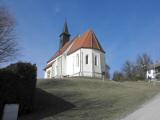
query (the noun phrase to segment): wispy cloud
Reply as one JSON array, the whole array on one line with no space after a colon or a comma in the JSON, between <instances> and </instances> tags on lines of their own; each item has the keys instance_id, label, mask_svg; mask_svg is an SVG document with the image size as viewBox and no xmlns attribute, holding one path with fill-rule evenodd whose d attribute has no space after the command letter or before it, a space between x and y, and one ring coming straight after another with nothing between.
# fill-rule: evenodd
<instances>
[{"instance_id":1,"label":"wispy cloud","mask_svg":"<svg viewBox=\"0 0 160 120\"><path fill-rule=\"evenodd\" d=\"M55 7L55 12L56 14L61 12L61 8L62 9L60 5L58 4L56 4Z\"/></svg>"}]
</instances>

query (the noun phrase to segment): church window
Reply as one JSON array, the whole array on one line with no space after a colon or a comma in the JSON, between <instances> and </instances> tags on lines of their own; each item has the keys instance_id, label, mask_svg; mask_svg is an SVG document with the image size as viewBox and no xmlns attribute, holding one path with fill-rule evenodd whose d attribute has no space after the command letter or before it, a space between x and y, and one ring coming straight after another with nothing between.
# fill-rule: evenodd
<instances>
[{"instance_id":1,"label":"church window","mask_svg":"<svg viewBox=\"0 0 160 120\"><path fill-rule=\"evenodd\" d=\"M47 71L47 78L50 78L50 71L51 70Z\"/></svg>"},{"instance_id":2,"label":"church window","mask_svg":"<svg viewBox=\"0 0 160 120\"><path fill-rule=\"evenodd\" d=\"M97 56L95 56L95 66L97 66Z\"/></svg>"},{"instance_id":3,"label":"church window","mask_svg":"<svg viewBox=\"0 0 160 120\"><path fill-rule=\"evenodd\" d=\"M79 54L77 54L76 59L76 63L78 67L79 65Z\"/></svg>"},{"instance_id":4,"label":"church window","mask_svg":"<svg viewBox=\"0 0 160 120\"><path fill-rule=\"evenodd\" d=\"M86 55L86 64L88 64L88 55Z\"/></svg>"}]
</instances>

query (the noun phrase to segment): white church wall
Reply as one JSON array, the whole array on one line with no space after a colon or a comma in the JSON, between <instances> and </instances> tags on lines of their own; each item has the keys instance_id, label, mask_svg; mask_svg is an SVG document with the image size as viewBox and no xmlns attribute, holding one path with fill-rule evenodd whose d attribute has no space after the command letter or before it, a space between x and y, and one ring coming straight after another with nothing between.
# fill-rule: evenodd
<instances>
[{"instance_id":1,"label":"white church wall","mask_svg":"<svg viewBox=\"0 0 160 120\"><path fill-rule=\"evenodd\" d=\"M93 49L93 52L92 53L93 53L93 75L94 77L101 77L101 74L102 74L102 69L101 69L102 61L101 60L102 58L101 58L101 55L102 53L100 51L96 50ZM94 59L96 58L97 60ZM97 62L96 61L97 61ZM95 62L96 62L96 63Z\"/></svg>"},{"instance_id":2,"label":"white church wall","mask_svg":"<svg viewBox=\"0 0 160 120\"><path fill-rule=\"evenodd\" d=\"M81 51L81 72L80 72L82 76L88 76L92 77L93 75L93 74L92 71L93 73L92 67L93 69L92 62L93 64L92 53L92 49L87 49L83 48L79 51ZM87 63L86 58L88 55L88 61Z\"/></svg>"},{"instance_id":3,"label":"white church wall","mask_svg":"<svg viewBox=\"0 0 160 120\"><path fill-rule=\"evenodd\" d=\"M82 53L80 54L83 54L83 61L85 61L81 64L83 64L82 69L82 75L86 76L97 77L102 77L102 72L105 71L105 58L104 53L101 52L101 51L94 49L90 49L82 48L81 51ZM86 55L88 55L88 64L86 64ZM97 61L96 65L95 63L95 56L97 60Z\"/></svg>"},{"instance_id":4,"label":"white church wall","mask_svg":"<svg viewBox=\"0 0 160 120\"><path fill-rule=\"evenodd\" d=\"M53 67L48 68L45 72L45 77L47 78L48 77L47 74L48 71L51 71L51 75L50 78L55 77L60 77L64 75L65 73L65 64L66 64L64 60L64 56L63 55L59 56L51 62L53 63L52 66Z\"/></svg>"},{"instance_id":5,"label":"white church wall","mask_svg":"<svg viewBox=\"0 0 160 120\"><path fill-rule=\"evenodd\" d=\"M63 54L62 57L62 76L66 76L66 65L67 67L66 63L67 64L66 60L67 58L65 54Z\"/></svg>"},{"instance_id":6,"label":"white church wall","mask_svg":"<svg viewBox=\"0 0 160 120\"><path fill-rule=\"evenodd\" d=\"M98 77L102 77L102 72L105 71L105 57L103 52L102 54L102 52L98 50L92 49L80 48L82 49L80 49L73 53L67 56L67 75L72 76L83 76ZM97 58L97 63L95 66L95 55L97 57L96 60ZM86 56L88 56L88 63L85 62L87 62L86 60ZM77 58L79 58L79 61L77 61Z\"/></svg>"},{"instance_id":7,"label":"white church wall","mask_svg":"<svg viewBox=\"0 0 160 120\"><path fill-rule=\"evenodd\" d=\"M56 59L57 63L56 61L57 65L56 63L56 69L55 67L56 73L57 73L55 77L61 77L62 75L62 68L63 70L62 66L63 68L62 63L62 56L60 56Z\"/></svg>"},{"instance_id":8,"label":"white church wall","mask_svg":"<svg viewBox=\"0 0 160 120\"><path fill-rule=\"evenodd\" d=\"M52 77L55 77L57 73L56 70L56 61L55 59L52 65Z\"/></svg>"},{"instance_id":9,"label":"white church wall","mask_svg":"<svg viewBox=\"0 0 160 120\"><path fill-rule=\"evenodd\" d=\"M45 78L49 78L56 77L54 78L58 77L61 77L66 75L66 63L67 65L66 60L65 54L62 55L58 56L56 59L52 60L52 64L53 63L51 67L46 69L45 74ZM49 77L47 74L49 70L51 72Z\"/></svg>"},{"instance_id":10,"label":"white church wall","mask_svg":"<svg viewBox=\"0 0 160 120\"><path fill-rule=\"evenodd\" d=\"M67 72L66 70L67 75L72 76L79 76L80 68L80 50L77 50L77 51L69 55L68 54L66 61L67 59L66 63L67 61L67 70L66 68ZM77 59L78 57L76 56L79 56L79 59Z\"/></svg>"},{"instance_id":11,"label":"white church wall","mask_svg":"<svg viewBox=\"0 0 160 120\"><path fill-rule=\"evenodd\" d=\"M46 69L45 74L45 78L51 78L52 76L52 67L50 67Z\"/></svg>"},{"instance_id":12,"label":"white church wall","mask_svg":"<svg viewBox=\"0 0 160 120\"><path fill-rule=\"evenodd\" d=\"M83 76L98 77L102 77L102 72L105 71L105 54L98 50L92 49L81 48L75 52L67 56L66 57L66 53L60 56L55 59L52 65L52 67L48 68L45 73L45 78L48 78L48 71L50 71L50 75L49 78L53 77L70 76ZM86 64L86 57L88 54L88 64ZM95 55L97 58L97 63L95 66Z\"/></svg>"}]
</instances>

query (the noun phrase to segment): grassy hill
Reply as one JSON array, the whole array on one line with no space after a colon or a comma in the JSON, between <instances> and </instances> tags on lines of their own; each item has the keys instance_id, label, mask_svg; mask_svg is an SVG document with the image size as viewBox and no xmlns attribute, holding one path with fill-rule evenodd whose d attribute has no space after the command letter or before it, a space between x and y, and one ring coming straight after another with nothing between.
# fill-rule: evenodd
<instances>
[{"instance_id":1,"label":"grassy hill","mask_svg":"<svg viewBox=\"0 0 160 120\"><path fill-rule=\"evenodd\" d=\"M110 120L119 119L123 117L137 108L142 104L151 98L155 95L160 92L160 86L155 86L148 83L142 82L120 82L122 83L111 81L107 81L88 79L89 80L83 79L77 80L39 80L37 84L36 98L35 103L35 109L33 113L26 115L21 117L21 120Z\"/></svg>"}]
</instances>

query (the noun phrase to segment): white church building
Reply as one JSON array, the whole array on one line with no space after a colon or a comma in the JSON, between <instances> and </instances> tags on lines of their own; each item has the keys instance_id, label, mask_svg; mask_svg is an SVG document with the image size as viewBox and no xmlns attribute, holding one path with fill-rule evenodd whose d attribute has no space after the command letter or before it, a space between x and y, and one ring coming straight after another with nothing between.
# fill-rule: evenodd
<instances>
[{"instance_id":1,"label":"white church building","mask_svg":"<svg viewBox=\"0 0 160 120\"><path fill-rule=\"evenodd\" d=\"M44 70L45 72L45 78L55 78L70 77L79 76L96 77L100 78L101 77L105 74L106 69L105 56L105 52L101 45L100 44L95 34L92 30L90 30L86 32L82 35L81 36L77 36L70 40L70 35L68 30L67 23L65 22L63 31L60 35L60 45L59 49L47 63L47 64Z\"/></svg>"}]
</instances>

